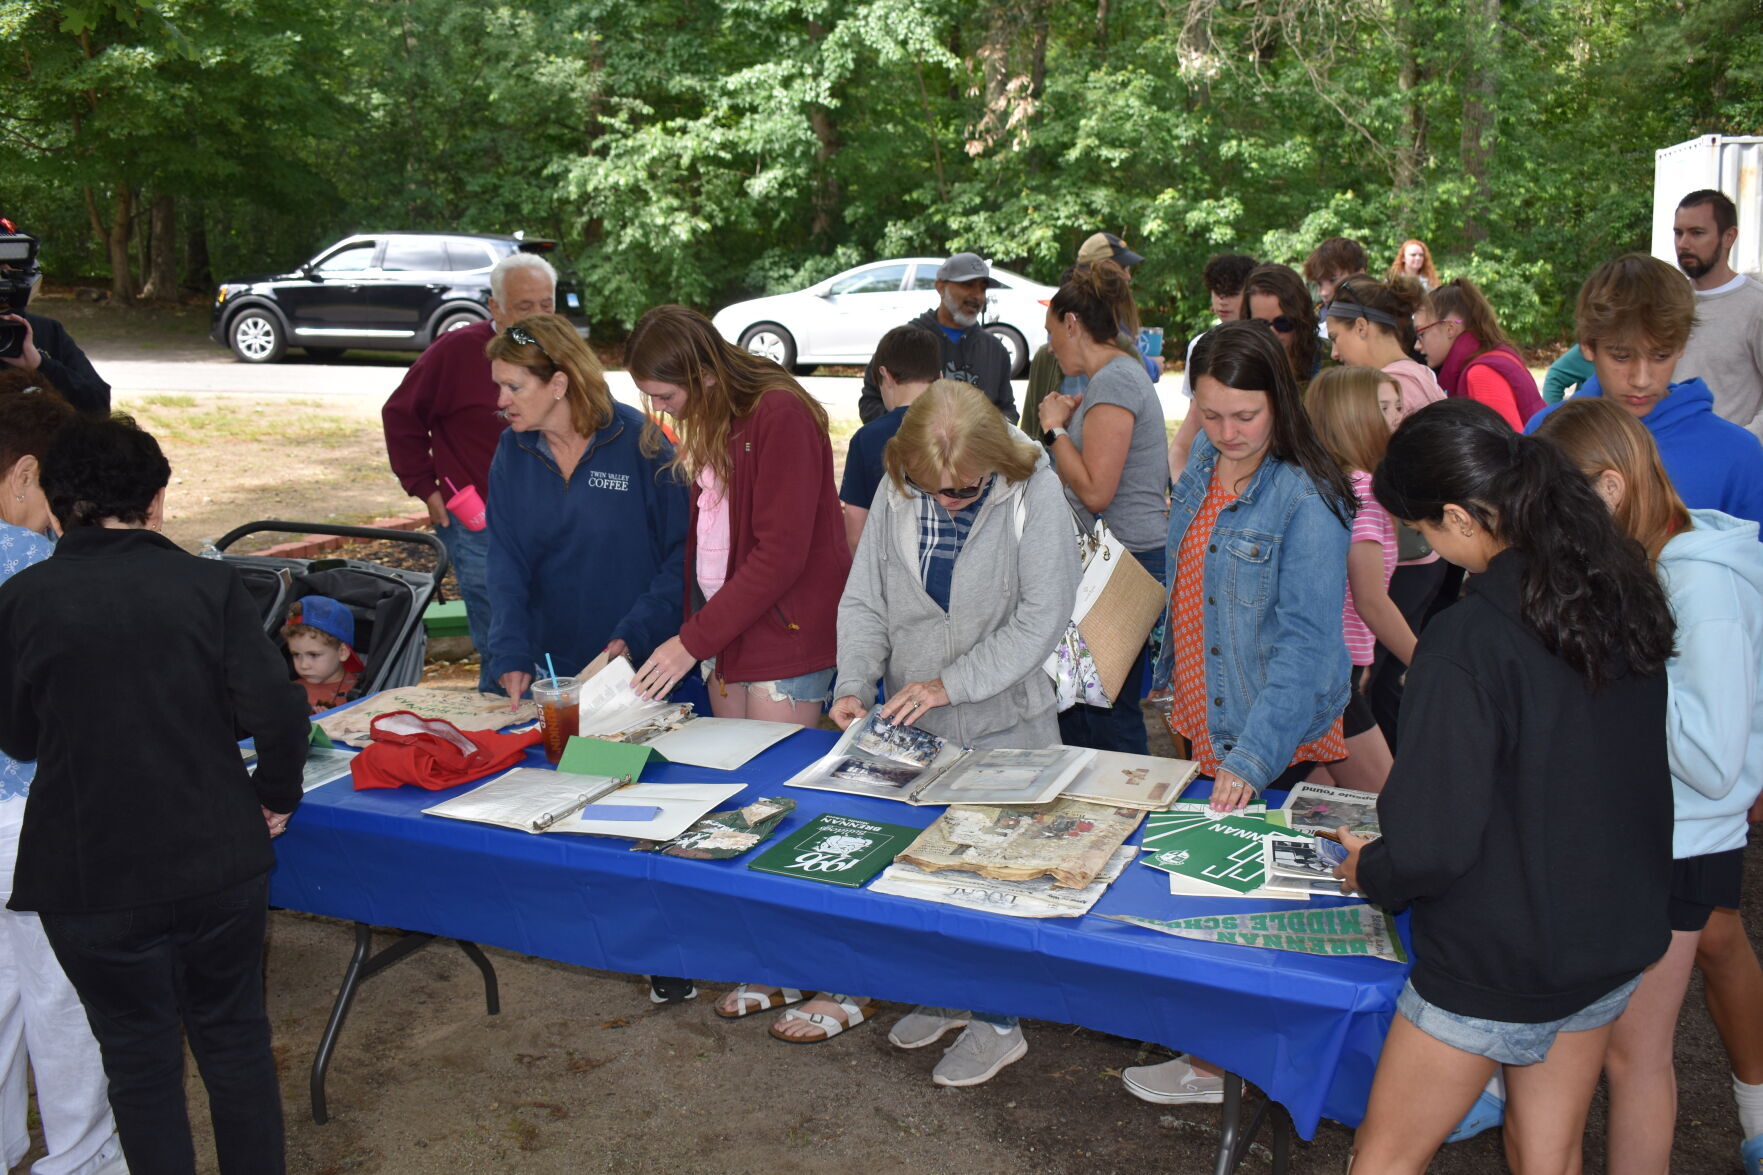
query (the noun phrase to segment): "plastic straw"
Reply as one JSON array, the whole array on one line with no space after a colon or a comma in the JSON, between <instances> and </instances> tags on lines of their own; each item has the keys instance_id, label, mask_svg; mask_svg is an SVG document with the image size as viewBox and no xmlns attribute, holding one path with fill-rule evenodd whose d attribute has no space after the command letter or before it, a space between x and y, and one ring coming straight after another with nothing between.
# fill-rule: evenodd
<instances>
[{"instance_id":1,"label":"plastic straw","mask_svg":"<svg viewBox=\"0 0 1763 1175\"><path fill-rule=\"evenodd\" d=\"M456 486L451 482L450 478L443 478L451 493L456 496L459 492Z\"/></svg>"},{"instance_id":2,"label":"plastic straw","mask_svg":"<svg viewBox=\"0 0 1763 1175\"><path fill-rule=\"evenodd\" d=\"M557 687L558 681L554 668L551 654L547 653L545 656L547 669L549 673L551 682L553 688Z\"/></svg>"}]
</instances>

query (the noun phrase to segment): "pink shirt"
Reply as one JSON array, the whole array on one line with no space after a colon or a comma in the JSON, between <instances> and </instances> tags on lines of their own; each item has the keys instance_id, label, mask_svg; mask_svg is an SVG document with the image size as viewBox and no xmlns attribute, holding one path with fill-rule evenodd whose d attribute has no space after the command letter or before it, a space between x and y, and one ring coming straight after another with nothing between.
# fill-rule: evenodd
<instances>
[{"instance_id":1,"label":"pink shirt","mask_svg":"<svg viewBox=\"0 0 1763 1175\"><path fill-rule=\"evenodd\" d=\"M1397 542L1393 519L1372 494L1372 475L1363 471L1353 471L1350 478L1358 503L1350 540L1354 544L1365 541L1380 543L1382 549L1383 585L1387 589L1396 564ZM1353 666L1367 666L1372 663L1376 639L1355 608L1353 596L1349 586L1343 610L1343 632Z\"/></svg>"},{"instance_id":2,"label":"pink shirt","mask_svg":"<svg viewBox=\"0 0 1763 1175\"><path fill-rule=\"evenodd\" d=\"M696 529L696 580L706 602L722 587L727 578L731 543L730 506L724 487L718 482L711 467L705 466L696 479L700 491Z\"/></svg>"},{"instance_id":3,"label":"pink shirt","mask_svg":"<svg viewBox=\"0 0 1763 1175\"><path fill-rule=\"evenodd\" d=\"M1382 370L1394 380L1399 392L1401 415L1404 419L1428 404L1445 398L1445 394L1439 385L1435 375L1429 367L1413 360L1401 359L1384 366Z\"/></svg>"}]
</instances>

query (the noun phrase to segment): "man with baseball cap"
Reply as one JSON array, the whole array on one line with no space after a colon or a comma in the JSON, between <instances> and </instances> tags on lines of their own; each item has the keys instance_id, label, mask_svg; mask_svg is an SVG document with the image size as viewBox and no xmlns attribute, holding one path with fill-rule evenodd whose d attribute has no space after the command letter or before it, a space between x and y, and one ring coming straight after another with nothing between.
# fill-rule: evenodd
<instances>
[{"instance_id":1,"label":"man with baseball cap","mask_svg":"<svg viewBox=\"0 0 1763 1175\"><path fill-rule=\"evenodd\" d=\"M908 325L923 327L937 336L941 345L942 376L976 385L999 409L1007 420L1015 420L1014 394L1010 381L1011 359L1004 345L978 325L986 305L988 289L1002 284L991 277L989 264L976 254L967 251L950 256L937 271L935 287L939 299L937 306L912 320ZM866 423L877 418L885 411L876 364L872 358L865 372L859 407L860 418Z\"/></svg>"},{"instance_id":2,"label":"man with baseball cap","mask_svg":"<svg viewBox=\"0 0 1763 1175\"><path fill-rule=\"evenodd\" d=\"M1096 232L1086 239L1080 247L1076 259L1079 264L1110 260L1128 270L1144 261L1143 256L1130 249L1118 235L1105 232Z\"/></svg>"}]
</instances>

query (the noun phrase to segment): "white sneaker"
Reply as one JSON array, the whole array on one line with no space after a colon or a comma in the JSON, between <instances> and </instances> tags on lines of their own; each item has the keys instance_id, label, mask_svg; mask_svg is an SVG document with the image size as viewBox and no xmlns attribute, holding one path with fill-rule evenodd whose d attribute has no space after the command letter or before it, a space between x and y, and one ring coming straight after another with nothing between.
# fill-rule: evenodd
<instances>
[{"instance_id":1,"label":"white sneaker","mask_svg":"<svg viewBox=\"0 0 1763 1175\"><path fill-rule=\"evenodd\" d=\"M933 1071L932 1080L936 1085L950 1087L965 1087L981 1084L989 1080L1003 1068L1026 1055L1027 1045L1020 1026L1013 1026L1008 1033L1000 1033L990 1024L974 1022L970 1024L947 1050Z\"/></svg>"},{"instance_id":2,"label":"white sneaker","mask_svg":"<svg viewBox=\"0 0 1763 1175\"><path fill-rule=\"evenodd\" d=\"M967 1011L933 1006L918 1006L900 1020L888 1034L890 1042L903 1049L916 1049L935 1043L951 1030L967 1026L971 1021L971 1013Z\"/></svg>"},{"instance_id":3,"label":"white sneaker","mask_svg":"<svg viewBox=\"0 0 1763 1175\"><path fill-rule=\"evenodd\" d=\"M1170 1061L1155 1065L1130 1067L1123 1071L1123 1083L1128 1091L1140 1099L1157 1104L1220 1104L1223 1100L1223 1078L1203 1075L1194 1070L1187 1056L1183 1055Z\"/></svg>"}]
</instances>

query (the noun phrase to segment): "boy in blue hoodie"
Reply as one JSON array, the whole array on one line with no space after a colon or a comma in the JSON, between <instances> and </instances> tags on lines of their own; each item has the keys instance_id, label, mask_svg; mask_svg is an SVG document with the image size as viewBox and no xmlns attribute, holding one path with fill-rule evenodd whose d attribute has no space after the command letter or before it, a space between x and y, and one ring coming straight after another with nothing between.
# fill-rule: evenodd
<instances>
[{"instance_id":1,"label":"boy in blue hoodie","mask_svg":"<svg viewBox=\"0 0 1763 1175\"><path fill-rule=\"evenodd\" d=\"M1596 370L1575 397L1604 396L1640 420L1653 435L1665 468L1680 498L1692 509L1711 509L1754 522L1763 522L1763 443L1743 428L1715 415L1713 393L1701 379L1670 382L1695 321L1695 297L1682 275L1663 261L1638 253L1625 255L1600 267L1581 290L1577 320L1580 348ZM1529 420L1525 431L1532 434L1557 406L1553 404Z\"/></svg>"}]
</instances>

